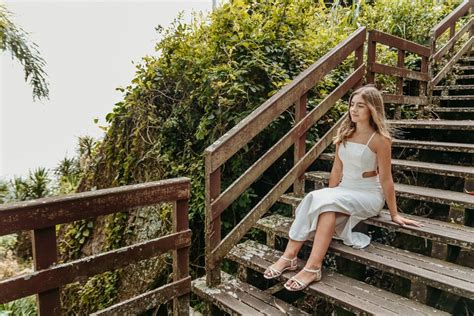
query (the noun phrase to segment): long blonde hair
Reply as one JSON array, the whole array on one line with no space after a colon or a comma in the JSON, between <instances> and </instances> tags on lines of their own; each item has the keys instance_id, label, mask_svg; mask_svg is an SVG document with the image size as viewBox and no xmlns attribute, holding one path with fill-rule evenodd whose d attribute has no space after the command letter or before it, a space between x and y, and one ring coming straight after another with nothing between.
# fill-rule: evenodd
<instances>
[{"instance_id":1,"label":"long blonde hair","mask_svg":"<svg viewBox=\"0 0 474 316\"><path fill-rule=\"evenodd\" d=\"M360 95L364 100L366 102L371 114L370 124L375 131L391 140L391 131L386 121L383 98L380 91L372 85L367 85L359 88L352 93L349 99L349 109L351 104L352 100L355 95ZM352 122L350 115L347 115L340 127L334 140L334 144L344 143L356 130L356 124Z\"/></svg>"}]
</instances>

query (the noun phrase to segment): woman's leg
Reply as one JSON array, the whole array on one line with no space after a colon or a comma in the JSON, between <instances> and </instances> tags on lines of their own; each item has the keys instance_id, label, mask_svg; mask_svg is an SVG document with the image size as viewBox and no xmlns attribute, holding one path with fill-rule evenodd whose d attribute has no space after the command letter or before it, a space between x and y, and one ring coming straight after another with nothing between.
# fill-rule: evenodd
<instances>
[{"instance_id":1,"label":"woman's leg","mask_svg":"<svg viewBox=\"0 0 474 316\"><path fill-rule=\"evenodd\" d=\"M292 259L296 257L304 242L305 241L298 241L290 239L289 239L288 243L283 254L283 257L285 257L289 259ZM270 266L271 267L279 271L280 271L291 264L287 261L281 258L275 262L275 263ZM268 270L264 273L269 277L270 277L272 272L267 269Z\"/></svg>"},{"instance_id":2,"label":"woman's leg","mask_svg":"<svg viewBox=\"0 0 474 316\"><path fill-rule=\"evenodd\" d=\"M336 216L349 216L345 214L336 212L325 212L319 215L318 222L314 239L311 253L305 267L313 270L321 268L323 260L333 236L335 230ZM315 274L301 270L298 274L295 275L295 278L307 284L308 284L315 279ZM287 285L291 287L296 287L296 283L291 285L292 281L288 281Z\"/></svg>"}]
</instances>

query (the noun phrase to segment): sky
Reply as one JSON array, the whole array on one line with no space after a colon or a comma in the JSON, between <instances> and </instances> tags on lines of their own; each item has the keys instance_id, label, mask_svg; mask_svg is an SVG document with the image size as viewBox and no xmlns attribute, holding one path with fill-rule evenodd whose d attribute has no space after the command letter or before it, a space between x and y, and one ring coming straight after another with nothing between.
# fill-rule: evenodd
<instances>
[{"instance_id":1,"label":"sky","mask_svg":"<svg viewBox=\"0 0 474 316\"><path fill-rule=\"evenodd\" d=\"M124 95L114 89L128 86L135 73L135 65L146 55L155 55L154 47L161 37L155 30L156 25L169 26L180 10L184 12L184 21L190 21L192 11L211 11L213 0L135 1L91 1L78 0L34 1L4 0L3 2L14 15L14 22L28 32L31 40L38 45L41 57L45 60L50 92L50 100L33 102L32 89L24 80L23 67L7 52L3 52L0 61L0 179L9 179L15 175L24 176L31 170L40 167L53 168L65 157L74 157L78 137L88 135L98 139L104 135L99 125L105 125L105 116Z\"/></svg>"}]
</instances>

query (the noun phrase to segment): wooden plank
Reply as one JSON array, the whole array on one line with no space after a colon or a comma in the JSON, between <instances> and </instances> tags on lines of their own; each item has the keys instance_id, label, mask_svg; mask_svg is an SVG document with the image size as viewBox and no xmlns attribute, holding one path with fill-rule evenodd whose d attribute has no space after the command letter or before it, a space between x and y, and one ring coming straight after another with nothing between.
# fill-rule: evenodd
<instances>
[{"instance_id":1,"label":"wooden plank","mask_svg":"<svg viewBox=\"0 0 474 316\"><path fill-rule=\"evenodd\" d=\"M434 38L435 39L436 39L441 35L445 32L444 31L451 27L451 25L454 25L458 19L466 14L472 6L472 4L470 0L464 0L460 5L447 16L441 20L438 24L431 29L430 32Z\"/></svg>"},{"instance_id":2,"label":"wooden plank","mask_svg":"<svg viewBox=\"0 0 474 316\"><path fill-rule=\"evenodd\" d=\"M427 97L423 96L410 96L400 95L384 94L383 97L384 103L393 104L397 104L418 105L425 105L429 102L428 101Z\"/></svg>"},{"instance_id":3,"label":"wooden plank","mask_svg":"<svg viewBox=\"0 0 474 316\"><path fill-rule=\"evenodd\" d=\"M420 280L425 284L461 296L471 299L474 298L474 269L457 265L437 259L416 254L389 246L383 245L373 242L367 247L363 249L356 249L344 245L340 242L336 241L332 241L328 250L338 256L373 267L377 269L401 276L413 280ZM288 238L289 226L282 226L272 225L273 230L279 237Z\"/></svg>"},{"instance_id":4,"label":"wooden plank","mask_svg":"<svg viewBox=\"0 0 474 316\"><path fill-rule=\"evenodd\" d=\"M136 315L145 312L150 309L158 306L174 298L188 294L191 292L191 277L189 276L183 279L178 280L142 294L136 296L91 314L95 316L102 315L128 315L132 314Z\"/></svg>"},{"instance_id":5,"label":"wooden plank","mask_svg":"<svg viewBox=\"0 0 474 316\"><path fill-rule=\"evenodd\" d=\"M172 234L122 248L54 266L46 269L0 281L0 287L2 290L0 293L0 304L37 293L47 291L75 281L82 277L87 277L118 268L146 259L153 257L177 248L189 247L191 242L191 231L189 230L183 232Z\"/></svg>"},{"instance_id":6,"label":"wooden plank","mask_svg":"<svg viewBox=\"0 0 474 316\"><path fill-rule=\"evenodd\" d=\"M382 64L375 62L371 62L373 63L368 63L368 69L373 72L381 74L385 74L394 76L402 78L411 79L421 81L429 81L430 79L429 75L426 73L407 69L399 67L391 66Z\"/></svg>"},{"instance_id":7,"label":"wooden plank","mask_svg":"<svg viewBox=\"0 0 474 316\"><path fill-rule=\"evenodd\" d=\"M120 187L67 195L58 197L52 197L28 201L0 205L0 236L24 230L31 230L49 227L59 224L129 210L138 207L158 204L158 202L186 199L190 196L190 183L188 177L172 179Z\"/></svg>"},{"instance_id":8,"label":"wooden plank","mask_svg":"<svg viewBox=\"0 0 474 316\"><path fill-rule=\"evenodd\" d=\"M48 268L57 262L57 250L56 231L54 226L46 228L34 230L32 243L34 263L34 270L36 271L46 269ZM53 316L57 315L61 315L61 308L59 288L54 288L46 291L42 291L37 294L38 315L49 315Z\"/></svg>"},{"instance_id":9,"label":"wooden plank","mask_svg":"<svg viewBox=\"0 0 474 316\"><path fill-rule=\"evenodd\" d=\"M304 94L310 90L316 83L337 66L348 56L365 42L366 32L366 27L361 27L340 43L299 75L291 82L274 95L241 121L205 150L205 155L211 155L212 164L207 172L213 172L264 129L277 117Z\"/></svg>"},{"instance_id":10,"label":"wooden plank","mask_svg":"<svg viewBox=\"0 0 474 316\"><path fill-rule=\"evenodd\" d=\"M472 90L474 89L474 85L449 85L447 86L437 86L433 87L433 90Z\"/></svg>"},{"instance_id":11,"label":"wooden plank","mask_svg":"<svg viewBox=\"0 0 474 316\"><path fill-rule=\"evenodd\" d=\"M465 193L445 190L423 187L416 186L397 183L395 185L395 189L398 196L413 199L448 205L457 204L469 208L474 208L474 196Z\"/></svg>"},{"instance_id":12,"label":"wooden plank","mask_svg":"<svg viewBox=\"0 0 474 316\"><path fill-rule=\"evenodd\" d=\"M474 42L474 37L470 37L468 41L467 40L451 60L441 69L431 81L430 85L433 86L437 85L446 75L453 67L460 58L467 53L467 51L471 49L472 45Z\"/></svg>"},{"instance_id":13,"label":"wooden plank","mask_svg":"<svg viewBox=\"0 0 474 316\"><path fill-rule=\"evenodd\" d=\"M421 56L430 57L431 53L429 48L414 42L392 35L376 30L372 30L368 32L372 34L372 40L387 46L397 48L409 52L417 54Z\"/></svg>"},{"instance_id":14,"label":"wooden plank","mask_svg":"<svg viewBox=\"0 0 474 316\"><path fill-rule=\"evenodd\" d=\"M323 270L323 277L321 281L312 284L304 291L312 295L321 296L331 302L357 314L361 313L373 315L431 315L434 313L444 313L430 307L364 283L332 271L327 271ZM234 247L227 257L232 260L251 268L261 273L281 256L281 252L269 248L256 242L249 240ZM289 277L293 276L296 272L286 272L279 280L286 281ZM300 258L297 263L301 267L305 264Z\"/></svg>"},{"instance_id":15,"label":"wooden plank","mask_svg":"<svg viewBox=\"0 0 474 316\"><path fill-rule=\"evenodd\" d=\"M218 308L232 315L255 315L257 316L265 314L254 308L248 305L237 297L232 295L222 288L222 283L215 287L208 287L206 284L205 277L193 280L192 285L192 289L193 293L207 301L209 301L216 305ZM221 279L226 276L224 273L221 277Z\"/></svg>"},{"instance_id":16,"label":"wooden plank","mask_svg":"<svg viewBox=\"0 0 474 316\"><path fill-rule=\"evenodd\" d=\"M353 73L340 85L333 91L319 104L313 109L300 121L292 128L275 144L265 153L237 179L219 196L211 203L212 211L212 220L214 220L260 176L266 170L294 144L298 142L299 138L321 118L335 103L338 100L346 94L356 83L362 79L365 69L363 65Z\"/></svg>"},{"instance_id":17,"label":"wooden plank","mask_svg":"<svg viewBox=\"0 0 474 316\"><path fill-rule=\"evenodd\" d=\"M392 159L392 170L400 170L418 172L447 176L467 178L468 177L474 177L474 167L465 166L457 165L452 165L436 163L418 161L408 160ZM323 160L334 161L334 153L324 153L319 158ZM319 178L315 178L313 171L306 173L307 179L313 180L319 180Z\"/></svg>"},{"instance_id":18,"label":"wooden plank","mask_svg":"<svg viewBox=\"0 0 474 316\"><path fill-rule=\"evenodd\" d=\"M474 24L474 19L471 18L447 43L437 52L431 58L435 61L439 61L447 53L462 36L463 35L470 30L470 29Z\"/></svg>"},{"instance_id":19,"label":"wooden plank","mask_svg":"<svg viewBox=\"0 0 474 316\"><path fill-rule=\"evenodd\" d=\"M439 107L432 109L432 111L439 113L474 113L474 107Z\"/></svg>"},{"instance_id":20,"label":"wooden plank","mask_svg":"<svg viewBox=\"0 0 474 316\"><path fill-rule=\"evenodd\" d=\"M474 95L451 95L449 96L436 96L433 98L439 100L456 101L460 101L464 100L466 101L470 101L474 100Z\"/></svg>"},{"instance_id":21,"label":"wooden plank","mask_svg":"<svg viewBox=\"0 0 474 316\"><path fill-rule=\"evenodd\" d=\"M216 266L216 262L223 258L232 248L252 227L263 215L293 183L298 176L303 175L305 171L328 146L332 143L332 139L336 136L337 130L348 114L346 112L331 128L310 150L282 179L278 182L240 222L222 241L218 247L212 251L212 257L208 258L212 261L208 263L212 267Z\"/></svg>"},{"instance_id":22,"label":"wooden plank","mask_svg":"<svg viewBox=\"0 0 474 316\"><path fill-rule=\"evenodd\" d=\"M388 122L392 127L403 128L409 128L432 129L460 130L468 131L466 130L474 130L474 121L470 120L388 120Z\"/></svg>"},{"instance_id":23,"label":"wooden plank","mask_svg":"<svg viewBox=\"0 0 474 316\"><path fill-rule=\"evenodd\" d=\"M474 153L474 144L462 143L440 142L431 141L409 140L399 140L395 139L392 144L393 147L402 147L419 149L426 150L431 150L453 152L470 153Z\"/></svg>"}]
</instances>

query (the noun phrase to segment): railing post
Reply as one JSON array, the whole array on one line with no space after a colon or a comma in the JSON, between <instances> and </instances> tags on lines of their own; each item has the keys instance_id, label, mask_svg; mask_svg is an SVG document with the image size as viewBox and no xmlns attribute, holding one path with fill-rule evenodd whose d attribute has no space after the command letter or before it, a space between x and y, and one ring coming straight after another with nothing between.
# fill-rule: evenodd
<instances>
[{"instance_id":1,"label":"railing post","mask_svg":"<svg viewBox=\"0 0 474 316\"><path fill-rule=\"evenodd\" d=\"M306 141L306 131L296 140L294 147L294 165L296 165L301 158L305 155L306 151L305 145ZM304 118L306 114L307 96L306 92L298 101L295 105L295 125ZM296 179L293 185L293 190L295 195L300 196L304 195L305 184L304 173Z\"/></svg>"},{"instance_id":2,"label":"railing post","mask_svg":"<svg viewBox=\"0 0 474 316\"><path fill-rule=\"evenodd\" d=\"M33 249L34 267L35 271L45 269L57 262L57 250L56 231L54 226L41 229L33 230ZM42 292L37 294L38 315L43 316L52 316L61 315L60 294L58 288Z\"/></svg>"},{"instance_id":3,"label":"railing post","mask_svg":"<svg viewBox=\"0 0 474 316\"><path fill-rule=\"evenodd\" d=\"M212 203L216 197L220 196L221 186L221 167L210 173L207 171L211 169L212 156L207 153L205 160L206 167L205 178L206 186L205 184L206 223L205 240L206 256L205 260L206 264L206 284L209 286L217 286L220 282L220 263L215 260L212 256L212 252L217 246L221 240L221 220L219 215L214 221L212 218Z\"/></svg>"},{"instance_id":4,"label":"railing post","mask_svg":"<svg viewBox=\"0 0 474 316\"><path fill-rule=\"evenodd\" d=\"M428 101L428 105L430 104L431 100L431 93L430 86L429 82L420 82L420 96L426 96ZM421 69L420 69L422 73L429 73L429 62L428 57L424 56L422 56L421 67ZM420 112L422 116L424 115L425 109L424 105L420 105Z\"/></svg>"},{"instance_id":5,"label":"railing post","mask_svg":"<svg viewBox=\"0 0 474 316\"><path fill-rule=\"evenodd\" d=\"M372 31L369 31L368 39L368 43L367 64L367 71L366 80L368 84L374 84L375 82L375 74L373 71L372 67L376 60L376 43L373 39L373 35Z\"/></svg>"},{"instance_id":6,"label":"railing post","mask_svg":"<svg viewBox=\"0 0 474 316\"><path fill-rule=\"evenodd\" d=\"M178 281L189 276L189 247L186 247L173 251L173 281ZM188 199L184 200L178 200L173 203L173 233L184 231L189 228L188 205ZM190 298L189 293L173 299L173 315L189 315L189 303Z\"/></svg>"}]
</instances>

